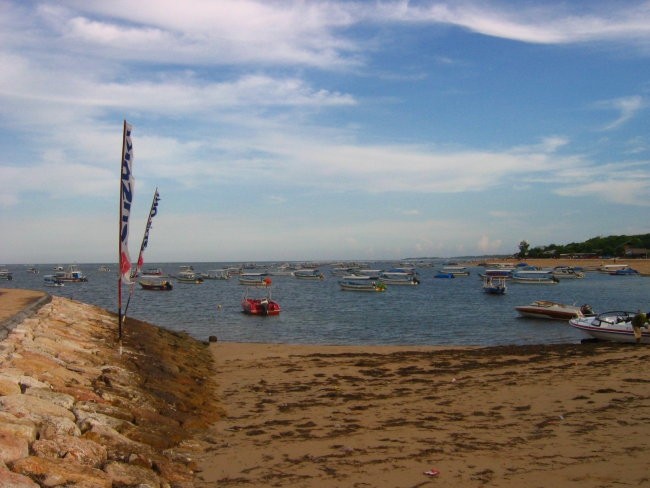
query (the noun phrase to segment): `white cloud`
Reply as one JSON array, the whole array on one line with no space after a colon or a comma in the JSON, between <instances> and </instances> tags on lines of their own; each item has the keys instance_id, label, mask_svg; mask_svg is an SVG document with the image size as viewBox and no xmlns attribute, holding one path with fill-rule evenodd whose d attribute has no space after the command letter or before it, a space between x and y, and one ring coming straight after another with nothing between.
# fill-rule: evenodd
<instances>
[{"instance_id":1,"label":"white cloud","mask_svg":"<svg viewBox=\"0 0 650 488\"><path fill-rule=\"evenodd\" d=\"M613 121L604 127L603 130L613 130L620 127L630 120L641 110L647 107L646 101L640 96L630 96L607 101L600 102L596 104L596 107L614 110L619 113L618 117Z\"/></svg>"}]
</instances>

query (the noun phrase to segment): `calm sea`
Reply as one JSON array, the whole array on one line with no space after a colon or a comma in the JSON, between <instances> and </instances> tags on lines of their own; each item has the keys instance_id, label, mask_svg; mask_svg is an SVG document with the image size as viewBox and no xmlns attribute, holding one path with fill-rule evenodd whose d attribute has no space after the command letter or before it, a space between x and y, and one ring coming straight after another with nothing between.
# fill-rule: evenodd
<instances>
[{"instance_id":1,"label":"calm sea","mask_svg":"<svg viewBox=\"0 0 650 488\"><path fill-rule=\"evenodd\" d=\"M282 313L275 317L248 316L241 312L240 302L246 288L239 284L236 276L226 280L206 280L202 285L175 283L172 292L145 291L136 287L127 315L174 330L185 331L202 341L213 335L224 341L315 344L363 345L486 345L576 343L586 336L563 322L518 317L514 307L541 299L581 305L588 302L595 311L650 309L650 279L636 276L613 276L589 271L585 278L563 280L557 285L509 284L506 296L485 295L479 275L483 268L470 268L470 276L451 279L434 279L439 266L419 268L420 286L389 286L385 293L369 293L342 291L329 266L321 266L326 279L322 281L299 280L291 276L273 276L272 296L282 306ZM40 275L30 274L25 266L8 266L14 277L12 281L0 281L0 287L36 289L117 311L117 275L114 264L110 272L100 271L99 264L78 265L90 280L85 283L68 283L62 288L43 287L43 275L52 273L52 265L37 266ZM161 267L166 273L175 274L182 263L147 263L146 267ZM233 263L191 263L197 272L229 266ZM387 263L371 263L370 268L377 269L392 267ZM128 290L125 286L122 299L125 304Z\"/></svg>"}]
</instances>

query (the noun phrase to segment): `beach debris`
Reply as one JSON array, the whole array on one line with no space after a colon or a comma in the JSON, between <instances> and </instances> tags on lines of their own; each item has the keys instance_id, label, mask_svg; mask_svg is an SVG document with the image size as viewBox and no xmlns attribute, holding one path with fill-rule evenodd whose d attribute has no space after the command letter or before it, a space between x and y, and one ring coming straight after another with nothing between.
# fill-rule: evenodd
<instances>
[{"instance_id":1,"label":"beach debris","mask_svg":"<svg viewBox=\"0 0 650 488\"><path fill-rule=\"evenodd\" d=\"M424 472L424 474L430 477L437 477L440 473L440 471L434 468L431 468L431 469Z\"/></svg>"}]
</instances>

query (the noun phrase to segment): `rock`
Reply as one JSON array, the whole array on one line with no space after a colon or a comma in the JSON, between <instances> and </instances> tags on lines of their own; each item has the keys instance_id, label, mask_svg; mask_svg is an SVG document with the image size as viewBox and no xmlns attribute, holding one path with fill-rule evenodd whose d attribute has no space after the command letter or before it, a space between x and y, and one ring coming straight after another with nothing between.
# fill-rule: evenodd
<instances>
[{"instance_id":1,"label":"rock","mask_svg":"<svg viewBox=\"0 0 650 488\"><path fill-rule=\"evenodd\" d=\"M38 428L37 437L43 439L52 439L61 435L80 436L81 432L77 424L67 418L50 416L51 417L43 418Z\"/></svg>"},{"instance_id":2,"label":"rock","mask_svg":"<svg viewBox=\"0 0 650 488\"><path fill-rule=\"evenodd\" d=\"M218 341L218 337L214 335L210 335L212 336L209 336L208 341L211 342L216 342Z\"/></svg>"},{"instance_id":3,"label":"rock","mask_svg":"<svg viewBox=\"0 0 650 488\"><path fill-rule=\"evenodd\" d=\"M2 375L0 375L0 396L3 396L16 394L20 394L21 392L20 386L18 382L13 379L5 377Z\"/></svg>"},{"instance_id":4,"label":"rock","mask_svg":"<svg viewBox=\"0 0 650 488\"><path fill-rule=\"evenodd\" d=\"M33 481L28 477L20 474L14 473L6 469L0 468L0 486L4 488L39 488L39 485Z\"/></svg>"},{"instance_id":5,"label":"rock","mask_svg":"<svg viewBox=\"0 0 650 488\"><path fill-rule=\"evenodd\" d=\"M75 400L73 396L67 394L55 392L48 388L28 388L25 392L25 394L42 399L69 410L73 407Z\"/></svg>"},{"instance_id":6,"label":"rock","mask_svg":"<svg viewBox=\"0 0 650 488\"><path fill-rule=\"evenodd\" d=\"M93 441L73 436L58 436L53 439L41 440L35 441L32 445L32 450L35 455L52 459L62 458L70 462L100 468L107 460L107 452L105 447Z\"/></svg>"},{"instance_id":7,"label":"rock","mask_svg":"<svg viewBox=\"0 0 650 488\"><path fill-rule=\"evenodd\" d=\"M93 441L106 447L109 460L127 461L132 453L139 453L150 456L153 451L151 447L134 441L123 435L114 429L90 419L91 428L82 435L82 438Z\"/></svg>"},{"instance_id":8,"label":"rock","mask_svg":"<svg viewBox=\"0 0 650 488\"><path fill-rule=\"evenodd\" d=\"M91 401L78 401L75 405L74 412L78 419L89 413L100 413L114 418L123 420L131 423L134 422L134 415L130 409L122 408L114 405L103 403L99 403Z\"/></svg>"},{"instance_id":9,"label":"rock","mask_svg":"<svg viewBox=\"0 0 650 488\"><path fill-rule=\"evenodd\" d=\"M75 418L74 414L69 410L46 400L34 396L23 394L17 394L0 397L0 406L6 411L13 414L18 417L27 418L39 422L44 418L51 417L59 417L66 418L74 422Z\"/></svg>"},{"instance_id":10,"label":"rock","mask_svg":"<svg viewBox=\"0 0 650 488\"><path fill-rule=\"evenodd\" d=\"M37 434L37 427L35 423L28 419L16 417L11 413L0 411L0 431L4 431L15 437L20 437L25 439L29 442L33 442L36 438Z\"/></svg>"},{"instance_id":11,"label":"rock","mask_svg":"<svg viewBox=\"0 0 650 488\"><path fill-rule=\"evenodd\" d=\"M46 488L64 486L78 486L102 488L112 488L112 482L109 475L103 471L99 469L87 466L79 465L60 459L51 459L32 456L14 462L12 468L14 472L39 480L40 486Z\"/></svg>"},{"instance_id":12,"label":"rock","mask_svg":"<svg viewBox=\"0 0 650 488\"><path fill-rule=\"evenodd\" d=\"M107 474L112 478L113 486L126 487L143 487L160 488L161 481L157 474L150 469L141 466L121 463L119 462L109 462L104 469Z\"/></svg>"},{"instance_id":13,"label":"rock","mask_svg":"<svg viewBox=\"0 0 650 488\"><path fill-rule=\"evenodd\" d=\"M11 463L29 455L29 445L27 439L20 437L14 437L11 433L4 430L0 430L0 459L5 463Z\"/></svg>"}]
</instances>

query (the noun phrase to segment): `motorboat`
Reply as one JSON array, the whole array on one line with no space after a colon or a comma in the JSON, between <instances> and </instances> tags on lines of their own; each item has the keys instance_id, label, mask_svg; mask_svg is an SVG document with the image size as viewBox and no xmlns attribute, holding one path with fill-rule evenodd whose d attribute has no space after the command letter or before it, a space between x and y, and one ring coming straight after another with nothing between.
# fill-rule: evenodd
<instances>
[{"instance_id":1,"label":"motorboat","mask_svg":"<svg viewBox=\"0 0 650 488\"><path fill-rule=\"evenodd\" d=\"M50 274L51 275L44 275L43 280L43 282L44 286L53 287L63 287L64 285L63 281Z\"/></svg>"},{"instance_id":2,"label":"motorboat","mask_svg":"<svg viewBox=\"0 0 650 488\"><path fill-rule=\"evenodd\" d=\"M450 278L455 278L455 276L453 273L443 272L439 272L433 276L435 277L433 278L443 278L441 279Z\"/></svg>"},{"instance_id":3,"label":"motorboat","mask_svg":"<svg viewBox=\"0 0 650 488\"><path fill-rule=\"evenodd\" d=\"M632 268L628 267L626 268L620 269L613 271L609 272L610 275L618 276L622 276L639 275L640 273L636 270Z\"/></svg>"},{"instance_id":4,"label":"motorboat","mask_svg":"<svg viewBox=\"0 0 650 488\"><path fill-rule=\"evenodd\" d=\"M610 274L614 272L626 269L631 267L627 264L606 264L608 265L602 264L598 269L599 272Z\"/></svg>"},{"instance_id":5,"label":"motorboat","mask_svg":"<svg viewBox=\"0 0 650 488\"><path fill-rule=\"evenodd\" d=\"M241 273L238 278L239 284L247 286L254 286L263 287L270 286L272 282L271 278L265 273Z\"/></svg>"},{"instance_id":6,"label":"motorboat","mask_svg":"<svg viewBox=\"0 0 650 488\"><path fill-rule=\"evenodd\" d=\"M138 282L142 289L146 290L157 291L170 291L174 288L170 280L157 277L142 277Z\"/></svg>"},{"instance_id":7,"label":"motorboat","mask_svg":"<svg viewBox=\"0 0 650 488\"><path fill-rule=\"evenodd\" d=\"M559 279L581 279L585 277L585 272L579 271L574 268L570 266L557 266L552 269L552 275Z\"/></svg>"},{"instance_id":8,"label":"motorboat","mask_svg":"<svg viewBox=\"0 0 650 488\"><path fill-rule=\"evenodd\" d=\"M468 276L470 275L470 271L464 266L445 266L441 269L441 273L450 273L457 277L460 276Z\"/></svg>"},{"instance_id":9,"label":"motorboat","mask_svg":"<svg viewBox=\"0 0 650 488\"><path fill-rule=\"evenodd\" d=\"M505 277L495 277L485 276L483 284L483 292L490 294L501 295L505 294L507 290L506 279Z\"/></svg>"},{"instance_id":10,"label":"motorboat","mask_svg":"<svg viewBox=\"0 0 650 488\"><path fill-rule=\"evenodd\" d=\"M551 271L545 270L517 270L512 273L511 280L516 283L535 284L555 284L559 283L559 279L555 277Z\"/></svg>"},{"instance_id":11,"label":"motorboat","mask_svg":"<svg viewBox=\"0 0 650 488\"><path fill-rule=\"evenodd\" d=\"M88 280L86 276L82 272L76 265L69 265L67 270L60 270L55 272L54 276L61 281L66 282L87 282Z\"/></svg>"},{"instance_id":12,"label":"motorboat","mask_svg":"<svg viewBox=\"0 0 650 488\"><path fill-rule=\"evenodd\" d=\"M0 279L4 279L9 281L13 280L13 273L7 268L0 268Z\"/></svg>"},{"instance_id":13,"label":"motorboat","mask_svg":"<svg viewBox=\"0 0 650 488\"><path fill-rule=\"evenodd\" d=\"M501 277L506 279L511 278L514 268L502 268L486 268L484 273L479 273L479 276L483 278L487 276L488 277Z\"/></svg>"},{"instance_id":14,"label":"motorboat","mask_svg":"<svg viewBox=\"0 0 650 488\"><path fill-rule=\"evenodd\" d=\"M319 281L324 279L324 275L317 269L308 268L306 269L298 269L292 272L293 276L298 279L306 280Z\"/></svg>"},{"instance_id":15,"label":"motorboat","mask_svg":"<svg viewBox=\"0 0 650 488\"><path fill-rule=\"evenodd\" d=\"M351 275L345 276L339 281L340 288L345 291L381 292L386 290L386 285L380 281L374 279L369 276L355 275Z\"/></svg>"},{"instance_id":16,"label":"motorboat","mask_svg":"<svg viewBox=\"0 0 650 488\"><path fill-rule=\"evenodd\" d=\"M609 311L592 316L578 317L571 319L568 323L573 327L581 330L590 336L596 339L616 342L633 343L637 342L632 324L632 320L636 313L627 311ZM645 344L650 344L650 330L648 324L640 329L641 335L638 342Z\"/></svg>"},{"instance_id":17,"label":"motorboat","mask_svg":"<svg viewBox=\"0 0 650 488\"><path fill-rule=\"evenodd\" d=\"M110 272L110 267L106 265L101 265L98 267L98 271L103 272Z\"/></svg>"},{"instance_id":18,"label":"motorboat","mask_svg":"<svg viewBox=\"0 0 650 488\"><path fill-rule=\"evenodd\" d=\"M183 283L200 284L204 282L204 279L200 275L193 271L189 270L181 270L175 277L176 281Z\"/></svg>"},{"instance_id":19,"label":"motorboat","mask_svg":"<svg viewBox=\"0 0 650 488\"><path fill-rule=\"evenodd\" d=\"M244 313L252 315L257 315L268 316L279 315L281 310L280 306L276 301L272 300L270 290L266 296L259 298L248 297L248 288L242 298L241 305Z\"/></svg>"},{"instance_id":20,"label":"motorboat","mask_svg":"<svg viewBox=\"0 0 650 488\"><path fill-rule=\"evenodd\" d=\"M163 270L160 268L145 268L142 272L143 277L144 276L163 276L164 274Z\"/></svg>"},{"instance_id":21,"label":"motorboat","mask_svg":"<svg viewBox=\"0 0 650 488\"><path fill-rule=\"evenodd\" d=\"M205 279L216 280L229 280L230 275L227 269L215 269L209 270L201 273L201 277Z\"/></svg>"},{"instance_id":22,"label":"motorboat","mask_svg":"<svg viewBox=\"0 0 650 488\"><path fill-rule=\"evenodd\" d=\"M417 275L414 271L404 271L390 270L388 271L381 272L378 279L382 283L386 285L419 285L420 283L419 277Z\"/></svg>"},{"instance_id":23,"label":"motorboat","mask_svg":"<svg viewBox=\"0 0 650 488\"><path fill-rule=\"evenodd\" d=\"M527 317L560 320L568 320L575 317L579 317L594 316L593 311L589 305L585 304L581 306L572 305L568 305L552 301L544 300L538 300L526 305L514 307L522 317Z\"/></svg>"}]
</instances>

